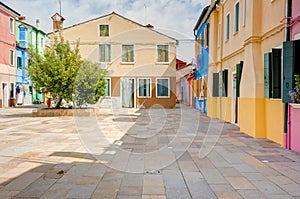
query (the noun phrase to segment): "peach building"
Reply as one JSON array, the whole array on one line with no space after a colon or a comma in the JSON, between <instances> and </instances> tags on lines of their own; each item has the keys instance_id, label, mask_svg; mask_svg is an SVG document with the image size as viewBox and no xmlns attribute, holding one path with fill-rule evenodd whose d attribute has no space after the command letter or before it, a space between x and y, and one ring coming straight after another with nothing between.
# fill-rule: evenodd
<instances>
[{"instance_id":1,"label":"peach building","mask_svg":"<svg viewBox=\"0 0 300 199\"><path fill-rule=\"evenodd\" d=\"M112 13L61 29L64 38L74 45L78 39L80 42L80 52L82 57L96 63L99 63L99 67L107 70L106 77L108 87L106 93L107 93L106 102L109 107L111 103L114 107L122 107L135 108L142 107L149 108L155 106L169 108L174 108L176 104L176 40L154 30L150 24L146 26L142 25L116 13ZM58 13L51 18L61 22L64 20ZM54 28L62 26L54 23Z\"/></svg>"},{"instance_id":2,"label":"peach building","mask_svg":"<svg viewBox=\"0 0 300 199\"><path fill-rule=\"evenodd\" d=\"M208 116L221 119L238 125L241 131L251 136L258 138L266 138L283 145L284 107L281 97L282 85L282 45L285 38L285 24L286 8L285 1L279 0L212 0L209 11L211 14L209 19L210 27L210 44L208 86Z\"/></svg>"}]
</instances>

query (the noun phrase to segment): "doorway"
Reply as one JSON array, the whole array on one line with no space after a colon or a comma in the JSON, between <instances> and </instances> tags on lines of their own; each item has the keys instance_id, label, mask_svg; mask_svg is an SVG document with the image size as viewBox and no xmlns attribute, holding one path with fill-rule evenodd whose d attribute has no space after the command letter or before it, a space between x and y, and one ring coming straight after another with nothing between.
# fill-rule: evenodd
<instances>
[{"instance_id":1,"label":"doorway","mask_svg":"<svg viewBox=\"0 0 300 199\"><path fill-rule=\"evenodd\" d=\"M121 95L122 107L125 108L134 108L135 106L135 79L131 78L122 78L121 81Z\"/></svg>"},{"instance_id":2,"label":"doorway","mask_svg":"<svg viewBox=\"0 0 300 199\"><path fill-rule=\"evenodd\" d=\"M3 107L8 107L8 84L6 83L2 83L2 97L3 101L2 104L3 102Z\"/></svg>"}]
</instances>

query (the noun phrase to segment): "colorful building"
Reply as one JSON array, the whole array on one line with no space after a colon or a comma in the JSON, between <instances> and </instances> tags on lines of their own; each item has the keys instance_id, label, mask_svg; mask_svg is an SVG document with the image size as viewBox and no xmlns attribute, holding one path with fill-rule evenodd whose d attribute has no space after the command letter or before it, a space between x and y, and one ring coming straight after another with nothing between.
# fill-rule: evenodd
<instances>
[{"instance_id":1,"label":"colorful building","mask_svg":"<svg viewBox=\"0 0 300 199\"><path fill-rule=\"evenodd\" d=\"M285 148L300 152L300 105L291 103L292 102L289 92L295 88L295 82L294 75L300 75L300 56L299 58L300 51L300 1L296 0L288 0L287 20L287 35L286 40L283 44L283 100L286 104L285 108L286 112L286 120L285 139Z\"/></svg>"},{"instance_id":2,"label":"colorful building","mask_svg":"<svg viewBox=\"0 0 300 199\"><path fill-rule=\"evenodd\" d=\"M196 71L194 83L194 87L195 99L194 97L195 103L195 108L200 111L206 114L207 110L207 86L208 74L209 52L209 25L208 20L210 15L211 14L206 12L209 10L210 6L206 6L203 10L193 30L194 30L195 42L195 53L196 67Z\"/></svg>"},{"instance_id":3,"label":"colorful building","mask_svg":"<svg viewBox=\"0 0 300 199\"><path fill-rule=\"evenodd\" d=\"M131 20L114 12L110 14L102 16L77 24L64 28L60 31L64 37L71 44L75 44L78 39L80 39L79 48L82 57L96 63L99 63L99 67L107 70L106 77L108 86L106 99L111 102L113 107L120 107L135 108L142 107L149 108L155 106L169 108L174 108L176 104L176 40L154 30L153 26L149 25L145 26ZM63 19L58 13L51 17L54 20L53 25L54 29L61 26ZM49 33L49 37L53 36L53 33Z\"/></svg>"},{"instance_id":4,"label":"colorful building","mask_svg":"<svg viewBox=\"0 0 300 199\"><path fill-rule=\"evenodd\" d=\"M28 104L44 102L44 97L40 92L33 88L29 77L26 69L28 66L28 56L27 51L30 46L35 49L40 53L42 53L44 49L47 37L45 32L40 29L40 23L37 19L35 26L32 25L25 22L25 17L21 16L17 22L16 38L17 42L16 53L17 53L16 60L16 67L17 103L19 105L28 105Z\"/></svg>"},{"instance_id":5,"label":"colorful building","mask_svg":"<svg viewBox=\"0 0 300 199\"><path fill-rule=\"evenodd\" d=\"M16 17L20 16L20 14L3 3L1 1L0 3L0 61L0 107L14 106L16 102L16 92L15 94L16 76L15 62L16 56L16 41L15 37L16 31Z\"/></svg>"},{"instance_id":6,"label":"colorful building","mask_svg":"<svg viewBox=\"0 0 300 199\"><path fill-rule=\"evenodd\" d=\"M281 69L282 57L282 44L285 38L285 29L286 1L270 0L253 1L251 0L212 0L209 10L206 12L211 13L209 19L210 29L209 34L210 42L208 78L208 98L207 115L211 117L218 118L228 122L236 123L240 128L241 131L253 137L260 138L266 138L283 145L284 117L284 107L281 97L282 84L281 77L282 73Z\"/></svg>"}]
</instances>

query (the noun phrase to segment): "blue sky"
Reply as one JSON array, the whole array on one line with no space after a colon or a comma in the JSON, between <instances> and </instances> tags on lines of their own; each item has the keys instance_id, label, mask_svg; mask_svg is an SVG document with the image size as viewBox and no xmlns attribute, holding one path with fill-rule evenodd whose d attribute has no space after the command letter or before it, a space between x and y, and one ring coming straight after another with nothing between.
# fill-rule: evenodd
<instances>
[{"instance_id":1,"label":"blue sky","mask_svg":"<svg viewBox=\"0 0 300 199\"><path fill-rule=\"evenodd\" d=\"M62 10L62 14L65 19L64 26L65 27L96 17L110 13L114 11L141 24L149 23L154 25L155 29L178 39L189 39L193 40L193 28L201 12L203 7L209 4L211 0L61 0ZM55 12L59 12L59 0L0 0L4 3L26 17L27 22L34 25L36 19L40 19L40 27L46 32L50 32L52 29L52 22L50 18ZM183 42L179 44L183 50L177 53L180 57L186 61L191 61L193 54L193 45ZM145 6L146 4L147 16L145 19Z\"/></svg>"}]
</instances>

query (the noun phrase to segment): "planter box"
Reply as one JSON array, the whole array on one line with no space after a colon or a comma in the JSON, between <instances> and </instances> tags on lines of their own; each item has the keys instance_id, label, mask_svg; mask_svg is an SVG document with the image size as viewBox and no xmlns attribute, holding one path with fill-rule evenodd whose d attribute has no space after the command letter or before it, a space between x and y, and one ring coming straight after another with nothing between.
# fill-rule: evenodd
<instances>
[{"instance_id":1,"label":"planter box","mask_svg":"<svg viewBox=\"0 0 300 199\"><path fill-rule=\"evenodd\" d=\"M87 108L89 109L36 109L32 111L32 117L51 117L68 116L72 116L87 117L92 116L98 113L99 113L99 109L91 108Z\"/></svg>"},{"instance_id":2,"label":"planter box","mask_svg":"<svg viewBox=\"0 0 300 199\"><path fill-rule=\"evenodd\" d=\"M287 144L287 148L288 148L299 153L300 153L300 104L289 104L288 115L288 127Z\"/></svg>"}]
</instances>

